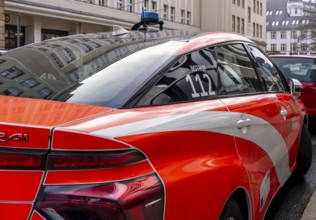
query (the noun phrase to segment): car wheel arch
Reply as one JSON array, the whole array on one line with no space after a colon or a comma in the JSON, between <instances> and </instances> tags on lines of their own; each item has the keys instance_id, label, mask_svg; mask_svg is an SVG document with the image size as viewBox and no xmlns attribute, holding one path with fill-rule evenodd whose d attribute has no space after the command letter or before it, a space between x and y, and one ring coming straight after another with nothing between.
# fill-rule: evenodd
<instances>
[{"instance_id":1,"label":"car wheel arch","mask_svg":"<svg viewBox=\"0 0 316 220\"><path fill-rule=\"evenodd\" d=\"M249 194L247 190L243 187L239 187L235 189L227 199L225 203L223 205L222 210L223 210L226 204L230 199L234 199L237 203L243 215L244 219L245 220L250 220L252 215L252 210L251 199Z\"/></svg>"}]
</instances>

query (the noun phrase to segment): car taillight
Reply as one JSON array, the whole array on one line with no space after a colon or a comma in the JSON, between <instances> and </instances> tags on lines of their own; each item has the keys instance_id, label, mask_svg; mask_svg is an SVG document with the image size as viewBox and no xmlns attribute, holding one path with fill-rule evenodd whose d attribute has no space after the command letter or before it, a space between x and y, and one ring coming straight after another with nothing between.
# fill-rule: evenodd
<instances>
[{"instance_id":1,"label":"car taillight","mask_svg":"<svg viewBox=\"0 0 316 220\"><path fill-rule=\"evenodd\" d=\"M6 149L0 151L0 169L16 169L39 170L56 170L83 169L106 168L110 168L123 166L138 162L145 160L145 156L139 152L134 150L119 151L113 152L105 151L107 152L53 152L49 153L45 151L27 150L18 150Z\"/></svg>"},{"instance_id":2,"label":"car taillight","mask_svg":"<svg viewBox=\"0 0 316 220\"><path fill-rule=\"evenodd\" d=\"M39 170L44 168L46 154L43 152L27 151L4 150L0 151L0 169L20 169L35 170Z\"/></svg>"},{"instance_id":3,"label":"car taillight","mask_svg":"<svg viewBox=\"0 0 316 220\"><path fill-rule=\"evenodd\" d=\"M70 185L44 186L35 206L36 210L49 220L57 219L74 220L99 220L103 219L120 220L159 220L163 219L164 203L164 196L162 184L156 175L149 175L129 180L110 183L82 185Z\"/></svg>"},{"instance_id":4,"label":"car taillight","mask_svg":"<svg viewBox=\"0 0 316 220\"><path fill-rule=\"evenodd\" d=\"M51 185L43 185L36 200L35 209L48 220L64 219L62 220L101 220L105 219L118 220L159 220L163 219L164 207L164 190L161 182L157 176L153 174L128 180L102 183L98 184ZM113 168L131 165L146 160L146 157L140 152L134 149L128 150L93 152L53 152L24 149L4 149L0 151L0 169L27 170L80 170Z\"/></svg>"},{"instance_id":5,"label":"car taillight","mask_svg":"<svg viewBox=\"0 0 316 220\"><path fill-rule=\"evenodd\" d=\"M78 169L101 168L106 168L117 167L126 165L144 160L145 158L141 153L137 151L130 150L128 151L104 152L100 153L96 152L81 152L77 153L73 152L64 152L60 153L56 152L50 153L47 160L47 169L50 170Z\"/></svg>"}]
</instances>

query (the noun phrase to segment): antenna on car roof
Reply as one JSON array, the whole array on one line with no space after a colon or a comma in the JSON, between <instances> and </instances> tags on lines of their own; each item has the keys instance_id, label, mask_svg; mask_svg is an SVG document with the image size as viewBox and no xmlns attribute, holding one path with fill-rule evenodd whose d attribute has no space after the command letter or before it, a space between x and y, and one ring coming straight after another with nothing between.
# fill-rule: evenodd
<instances>
[{"instance_id":1,"label":"antenna on car roof","mask_svg":"<svg viewBox=\"0 0 316 220\"><path fill-rule=\"evenodd\" d=\"M124 35L129 33L127 30L122 27L117 25L113 25L112 37L113 36L117 36Z\"/></svg>"},{"instance_id":2,"label":"antenna on car roof","mask_svg":"<svg viewBox=\"0 0 316 220\"><path fill-rule=\"evenodd\" d=\"M146 31L148 30L148 26L146 25L154 25L159 24L159 30L163 30L163 28L164 22L159 20L159 14L156 12L149 12L145 11L145 9L143 6L141 16L141 21L134 25L131 30L137 30Z\"/></svg>"}]
</instances>

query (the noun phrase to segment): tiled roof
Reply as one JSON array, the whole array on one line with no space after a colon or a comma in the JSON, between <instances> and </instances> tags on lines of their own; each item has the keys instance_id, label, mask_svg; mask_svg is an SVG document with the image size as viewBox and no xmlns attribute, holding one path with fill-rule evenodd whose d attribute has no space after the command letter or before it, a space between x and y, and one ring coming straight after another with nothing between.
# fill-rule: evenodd
<instances>
[{"instance_id":1,"label":"tiled roof","mask_svg":"<svg viewBox=\"0 0 316 220\"><path fill-rule=\"evenodd\" d=\"M305 26L308 25L309 21L307 17L305 16L296 16L290 17L290 16L287 11L287 1L285 0L267 0L267 12L266 17L267 31L289 30L296 30L301 29ZM300 0L290 0L290 2L303 2Z\"/></svg>"}]
</instances>

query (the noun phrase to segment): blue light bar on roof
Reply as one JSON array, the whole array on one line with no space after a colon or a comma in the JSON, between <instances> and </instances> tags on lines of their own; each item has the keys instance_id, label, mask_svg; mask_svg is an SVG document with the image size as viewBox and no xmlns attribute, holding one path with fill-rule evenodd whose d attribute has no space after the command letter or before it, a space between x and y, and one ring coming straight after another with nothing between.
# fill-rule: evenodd
<instances>
[{"instance_id":1,"label":"blue light bar on roof","mask_svg":"<svg viewBox=\"0 0 316 220\"><path fill-rule=\"evenodd\" d=\"M156 12L149 12L143 11L141 14L141 21L145 23L153 23L157 24L159 21L159 14Z\"/></svg>"}]
</instances>

